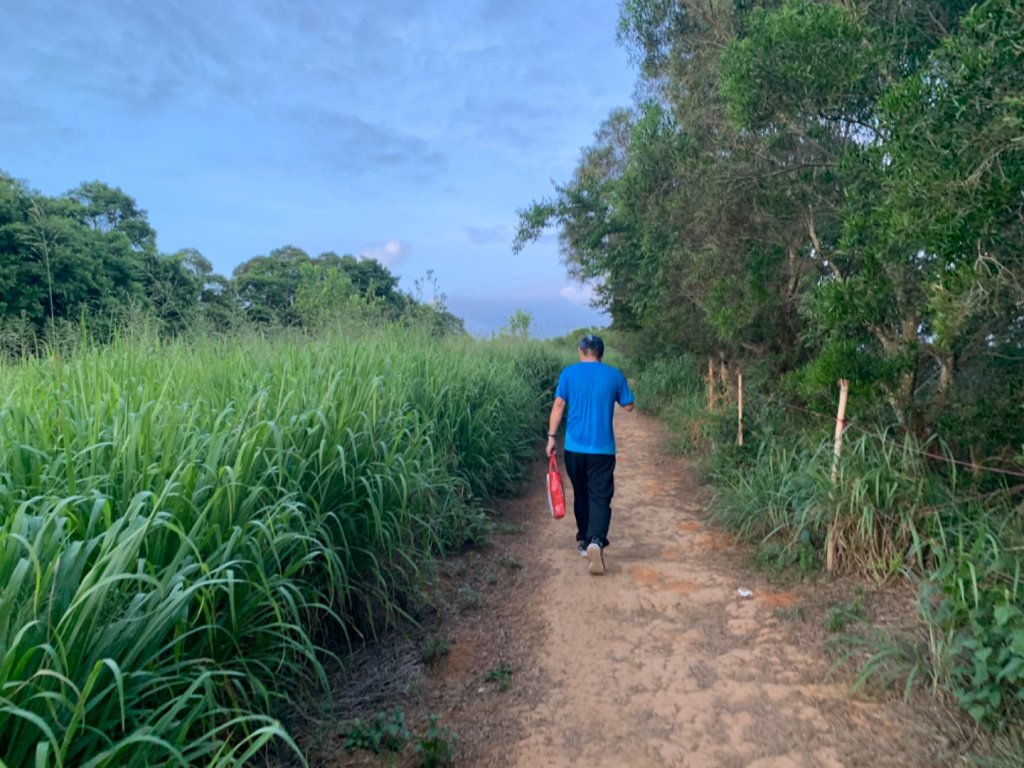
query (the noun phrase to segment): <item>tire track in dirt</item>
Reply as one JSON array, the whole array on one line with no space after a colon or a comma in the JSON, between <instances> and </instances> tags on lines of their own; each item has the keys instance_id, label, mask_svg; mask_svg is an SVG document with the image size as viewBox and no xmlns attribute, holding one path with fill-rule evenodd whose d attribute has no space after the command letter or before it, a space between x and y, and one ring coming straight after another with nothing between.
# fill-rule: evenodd
<instances>
[{"instance_id":1,"label":"tire track in dirt","mask_svg":"<svg viewBox=\"0 0 1024 768\"><path fill-rule=\"evenodd\" d=\"M477 753L481 764L545 768L585 765L594 768L740 768L935 765L935 733L896 701L853 701L845 685L824 683L829 664L817 642L800 641L800 626L776 616L776 609L800 605L801 594L775 591L747 570L728 536L706 528L700 519L707 497L685 459L663 455L664 427L650 417L618 411L615 424L619 450L607 575L594 578L574 549L572 517L554 522L535 516L524 567L538 572L519 604L531 614L526 624L539 627L526 650L531 679L528 700L508 701L505 732L517 740L513 745L497 739ZM741 599L735 591L741 586L754 589L753 599ZM543 510L542 492L528 502Z\"/></svg>"}]
</instances>

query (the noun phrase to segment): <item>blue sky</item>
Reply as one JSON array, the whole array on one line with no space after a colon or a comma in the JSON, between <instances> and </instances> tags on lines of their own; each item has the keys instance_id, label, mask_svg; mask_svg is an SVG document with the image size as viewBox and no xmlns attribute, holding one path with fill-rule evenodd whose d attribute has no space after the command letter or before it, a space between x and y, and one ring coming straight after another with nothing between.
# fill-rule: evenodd
<instances>
[{"instance_id":1,"label":"blue sky","mask_svg":"<svg viewBox=\"0 0 1024 768\"><path fill-rule=\"evenodd\" d=\"M326 250L377 257L399 275L406 290L432 268L451 309L476 333L489 333L518 307L534 313L536 330L546 336L606 320L587 306L587 290L567 280L554 232L515 256L510 248L519 209L569 178L580 151L612 108L630 104L634 78L626 53L614 41L619 4L613 0L439 0L429 3L400 0L252 0L247 2L114 0L41 0L6 4L0 42L0 169L53 196L94 178L122 188L148 210L162 251L197 247L223 275L248 258L291 243L315 255Z\"/></svg>"}]
</instances>

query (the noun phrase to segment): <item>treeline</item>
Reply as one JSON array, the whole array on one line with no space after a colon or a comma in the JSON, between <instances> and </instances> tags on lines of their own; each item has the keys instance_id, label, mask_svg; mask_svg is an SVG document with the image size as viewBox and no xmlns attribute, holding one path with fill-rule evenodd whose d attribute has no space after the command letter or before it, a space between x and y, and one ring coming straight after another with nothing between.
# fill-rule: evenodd
<instances>
[{"instance_id":1,"label":"treeline","mask_svg":"<svg viewBox=\"0 0 1024 768\"><path fill-rule=\"evenodd\" d=\"M86 182L58 198L43 195L0 171L0 351L19 355L54 335L56 329L85 322L92 336L102 340L118 327L141 314L172 336L192 328L223 332L248 324L285 327L314 327L347 318L418 321L438 333L463 333L462 322L444 308L444 297L436 291L429 301L421 301L398 289L398 278L377 261L327 252L314 257L290 244L241 263L228 278L215 272L208 258L193 248L165 254L158 249L156 233L143 209L126 192L98 181Z\"/></svg>"},{"instance_id":2,"label":"treeline","mask_svg":"<svg viewBox=\"0 0 1024 768\"><path fill-rule=\"evenodd\" d=\"M686 446L706 453L717 490L716 517L760 545L764 561L809 570L829 566L885 579L904 574L918 584L918 623L905 638L865 630L848 658L869 659L862 677L947 690L979 721L993 727L1020 726L1024 709L1024 520L1021 482L1024 435L1024 5L1020 0L848 0L837 2L806 0L622 0L619 34L639 65L638 100L606 118L568 181L520 212L518 247L556 225L569 274L597 283L598 297L629 344L638 373L638 398L676 422ZM743 370L747 384L744 446L738 448L735 410L708 413L705 377L709 359L715 372ZM833 473L830 444L839 378L850 380L849 427L844 457ZM736 386L729 375L723 396Z\"/></svg>"},{"instance_id":3,"label":"treeline","mask_svg":"<svg viewBox=\"0 0 1024 768\"><path fill-rule=\"evenodd\" d=\"M559 224L565 261L574 276L599 281L599 296L618 328L641 330L648 355L688 353L747 365L762 364L805 400L831 396L836 378L849 378L858 401L920 438L938 433L964 458L1010 460L1019 452L1024 418L1019 399L1024 373L1024 282L1024 5L1018 0L942 0L823 2L803 0L709 3L684 0L625 0L619 35L640 63L642 104L610 114L569 180L553 196L521 211L520 245L551 224Z\"/></svg>"}]
</instances>

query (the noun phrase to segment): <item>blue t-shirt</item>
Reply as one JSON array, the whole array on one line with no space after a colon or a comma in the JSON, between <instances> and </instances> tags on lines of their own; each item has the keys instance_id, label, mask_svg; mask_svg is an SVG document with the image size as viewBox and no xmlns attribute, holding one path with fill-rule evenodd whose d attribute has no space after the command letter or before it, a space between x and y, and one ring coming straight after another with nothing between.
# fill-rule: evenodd
<instances>
[{"instance_id":1,"label":"blue t-shirt","mask_svg":"<svg viewBox=\"0 0 1024 768\"><path fill-rule=\"evenodd\" d=\"M616 454L616 448L612 425L615 403L625 406L634 402L634 397L623 374L617 368L598 362L580 362L566 368L560 373L555 395L566 402L568 410L565 450L593 454Z\"/></svg>"}]
</instances>

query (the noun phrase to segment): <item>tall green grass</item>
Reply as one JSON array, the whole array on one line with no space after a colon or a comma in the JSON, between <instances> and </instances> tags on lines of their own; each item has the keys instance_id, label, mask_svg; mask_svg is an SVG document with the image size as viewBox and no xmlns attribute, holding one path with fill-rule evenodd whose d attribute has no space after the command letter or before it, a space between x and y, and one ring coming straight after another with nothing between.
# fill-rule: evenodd
<instances>
[{"instance_id":1,"label":"tall green grass","mask_svg":"<svg viewBox=\"0 0 1024 768\"><path fill-rule=\"evenodd\" d=\"M1002 510L974 502L957 519L947 515L929 543L934 556L934 567L919 588L919 611L928 630L930 657L936 678L975 720L994 729L1020 728L1024 722L1024 515L1020 506L1003 503Z\"/></svg>"},{"instance_id":2,"label":"tall green grass","mask_svg":"<svg viewBox=\"0 0 1024 768\"><path fill-rule=\"evenodd\" d=\"M850 638L849 658L868 659L859 679L909 686L922 679L947 692L979 722L994 728L1019 727L1024 718L1024 529L1020 488L1000 487L997 479L964 477L954 464L923 455L943 453L940 443L923 444L894 430L848 431L834 484L830 417L817 418L759 394L756 376L747 394L746 447L735 447L735 414L706 414L696 360L651 361L639 372L638 401L664 417L687 452L701 453L716 493L711 517L760 548L757 561L777 567L799 566L807 572L822 567L831 542L836 569L880 580L908 578L918 586L918 626L906 637L889 637L881 630Z\"/></svg>"},{"instance_id":3,"label":"tall green grass","mask_svg":"<svg viewBox=\"0 0 1024 768\"><path fill-rule=\"evenodd\" d=\"M688 356L675 359L655 359L641 366L634 362L630 367L636 370L633 389L644 410L661 418L668 426L674 438L674 448L684 453L693 455L705 450L712 444L714 436L721 431L717 416L706 412L707 400L706 390L696 359Z\"/></svg>"},{"instance_id":4,"label":"tall green grass","mask_svg":"<svg viewBox=\"0 0 1024 768\"><path fill-rule=\"evenodd\" d=\"M79 351L67 361L57 357L0 369L0 735L0 764L8 766L237 765L275 739L291 742L271 714L289 686L305 678L323 682L322 654L395 623L423 584L431 558L480 533L483 500L513 490L535 445L546 394L559 362L531 345L437 342L409 333L358 340L287 338L162 343L144 338Z\"/></svg>"},{"instance_id":5,"label":"tall green grass","mask_svg":"<svg viewBox=\"0 0 1024 768\"><path fill-rule=\"evenodd\" d=\"M734 450L716 464L714 479L720 492L713 513L715 519L754 542L794 548L810 542L821 551L830 535L835 543L836 565L841 570L856 571L882 580L909 570L920 572L929 553L924 541L939 519L939 511L957 505L956 473L940 474L922 456L922 447L911 438L884 434L854 434L847 436L842 459L836 466L836 481L832 482L833 451L831 441L793 435L758 441L745 456Z\"/></svg>"}]
</instances>

